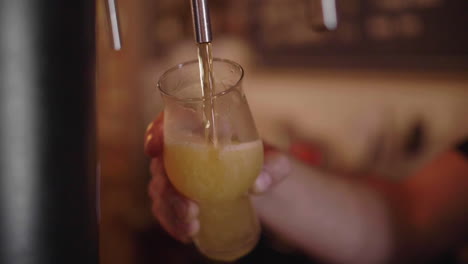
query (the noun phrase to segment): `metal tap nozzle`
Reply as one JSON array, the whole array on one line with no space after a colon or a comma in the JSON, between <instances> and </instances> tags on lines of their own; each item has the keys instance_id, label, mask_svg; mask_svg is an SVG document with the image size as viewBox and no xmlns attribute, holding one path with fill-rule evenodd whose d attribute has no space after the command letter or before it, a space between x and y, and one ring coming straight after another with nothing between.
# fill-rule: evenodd
<instances>
[{"instance_id":1,"label":"metal tap nozzle","mask_svg":"<svg viewBox=\"0 0 468 264\"><path fill-rule=\"evenodd\" d=\"M193 21L195 36L197 43L208 43L212 41L212 37L211 26L210 15L207 0L191 0L191 7L192 11Z\"/></svg>"}]
</instances>

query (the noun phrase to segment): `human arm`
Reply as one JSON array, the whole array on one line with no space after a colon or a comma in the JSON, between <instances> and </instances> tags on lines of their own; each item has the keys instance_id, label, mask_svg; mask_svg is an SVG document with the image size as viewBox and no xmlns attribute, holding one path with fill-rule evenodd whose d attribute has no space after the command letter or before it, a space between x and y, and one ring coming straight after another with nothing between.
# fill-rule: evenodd
<instances>
[{"instance_id":1,"label":"human arm","mask_svg":"<svg viewBox=\"0 0 468 264\"><path fill-rule=\"evenodd\" d=\"M366 177L362 176L358 179L339 177L315 170L293 161L292 172L284 181L263 196L254 197L254 203L264 225L275 234L310 255L332 263L428 263L433 258L447 250L458 247L468 236L468 205L464 202L468 200L468 161L458 153L451 151L440 155L402 183L396 183L374 176Z\"/></svg>"},{"instance_id":2,"label":"human arm","mask_svg":"<svg viewBox=\"0 0 468 264\"><path fill-rule=\"evenodd\" d=\"M455 234L460 234L458 227L466 214L466 209L460 201L466 200L467 177L461 177L466 166L466 161L444 156L428 164L426 169L410 178L402 184L396 184L374 177L342 177L312 169L305 165L293 160L289 164L283 156L272 155L273 159L268 159L262 175L267 177L259 177L256 183L258 191L270 190L263 195L254 197L254 203L263 224L270 230L310 255L318 256L327 261L337 263L384 263L394 259L409 259L414 252L416 257L427 256L438 253L446 247L456 245ZM178 240L188 242L197 229L196 203L185 198L175 191L165 175L163 167L152 165L153 180L150 185L150 194L153 199L153 212L165 229ZM162 131L152 131L161 129L161 122L150 127L146 144L146 152L157 162L161 160ZM449 239L440 245L429 245L430 251L423 251L429 242L436 240L443 234ZM444 184L450 192L440 196L437 193L439 184ZM426 212L426 216L422 217L416 212ZM433 211L438 213L428 214Z\"/></svg>"}]
</instances>

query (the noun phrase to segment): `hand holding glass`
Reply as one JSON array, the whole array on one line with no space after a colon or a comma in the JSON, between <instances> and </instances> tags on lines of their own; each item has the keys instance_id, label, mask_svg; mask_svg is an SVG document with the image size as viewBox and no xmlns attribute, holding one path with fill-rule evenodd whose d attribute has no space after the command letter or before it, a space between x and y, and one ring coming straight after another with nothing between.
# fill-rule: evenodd
<instances>
[{"instance_id":1,"label":"hand holding glass","mask_svg":"<svg viewBox=\"0 0 468 264\"><path fill-rule=\"evenodd\" d=\"M215 143L205 136L206 127L211 125L205 115L205 99L201 90L198 60L179 65L169 70L163 75L158 83L165 105L164 116L164 163L169 179L178 191L199 204L200 230L193 240L202 253L213 259L227 261L232 261L248 253L257 243L260 231L259 223L249 197L248 190L260 172L263 164L263 145L259 138L242 86L243 70L241 66L228 60L214 59L213 64L215 87L213 102L215 124L214 129Z\"/></svg>"}]
</instances>

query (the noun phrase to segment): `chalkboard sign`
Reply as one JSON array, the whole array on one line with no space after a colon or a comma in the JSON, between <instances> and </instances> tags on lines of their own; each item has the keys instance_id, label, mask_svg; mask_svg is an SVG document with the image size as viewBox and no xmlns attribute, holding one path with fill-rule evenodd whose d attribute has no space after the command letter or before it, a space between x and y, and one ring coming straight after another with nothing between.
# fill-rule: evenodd
<instances>
[{"instance_id":1,"label":"chalkboard sign","mask_svg":"<svg viewBox=\"0 0 468 264\"><path fill-rule=\"evenodd\" d=\"M468 1L464 0L337 0L339 19L338 29L333 32L317 32L308 26L306 7L306 0L258 0L253 2L250 11L252 35L258 53L264 62L269 65L355 67L428 68L468 69Z\"/></svg>"}]
</instances>

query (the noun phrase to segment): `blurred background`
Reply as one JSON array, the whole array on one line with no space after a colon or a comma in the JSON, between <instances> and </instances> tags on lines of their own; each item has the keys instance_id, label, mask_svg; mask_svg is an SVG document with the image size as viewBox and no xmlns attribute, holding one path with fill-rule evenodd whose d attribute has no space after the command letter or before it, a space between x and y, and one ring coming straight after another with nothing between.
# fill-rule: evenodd
<instances>
[{"instance_id":1,"label":"blurred background","mask_svg":"<svg viewBox=\"0 0 468 264\"><path fill-rule=\"evenodd\" d=\"M468 36L466 31L468 2L464 0L338 0L339 14L339 28L333 32L317 32L308 26L304 0L210 0L214 40L213 44L214 56L230 59L240 63L246 71L244 87L259 130L263 138L286 150L290 145L287 133L281 129L283 112L295 109L300 112L306 108L317 116L327 116L316 123L318 130L345 133L348 118L382 106L404 111L415 104L430 104L435 117L443 119L451 117L440 100L448 104L468 102ZM143 153L144 134L147 124L164 108L155 85L162 72L176 64L196 58L196 47L193 38L190 8L188 0L117 0L123 46L122 51L113 51L111 44L111 35L106 13L105 1L97 1L97 78L99 155L101 175L101 229L100 251L103 264L188 263L209 263L190 245L183 245L170 238L158 225L151 215L147 189L149 179L148 160ZM273 246L266 240L241 263L259 263L268 259L271 263L314 263L280 246ZM467 263L460 257L460 263Z\"/></svg>"}]
</instances>

